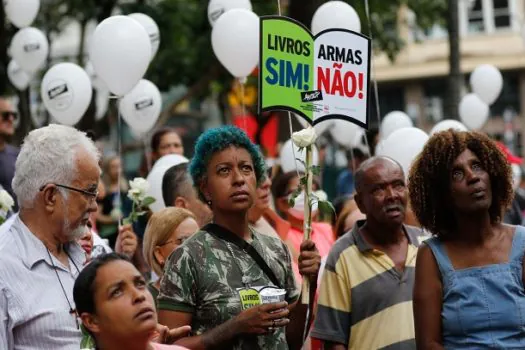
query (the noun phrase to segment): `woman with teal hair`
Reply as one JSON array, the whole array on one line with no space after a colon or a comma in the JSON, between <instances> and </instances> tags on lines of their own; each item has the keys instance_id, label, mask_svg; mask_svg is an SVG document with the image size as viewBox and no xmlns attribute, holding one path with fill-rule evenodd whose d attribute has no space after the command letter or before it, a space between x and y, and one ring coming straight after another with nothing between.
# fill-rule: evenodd
<instances>
[{"instance_id":1,"label":"woman with teal hair","mask_svg":"<svg viewBox=\"0 0 525 350\"><path fill-rule=\"evenodd\" d=\"M231 126L207 130L198 140L190 167L190 172L200 196L211 207L214 217L213 223L205 226L172 253L166 264L158 299L159 318L161 323L171 327L191 325L193 336L182 339L177 343L191 349L219 348L224 349L301 349L308 306L297 303L300 293L294 279L290 254L283 242L276 238L256 233L248 224L248 211L255 200L257 184L263 181L266 175L264 160L259 150L241 129ZM315 294L320 258L313 242L307 240L301 247L299 265L302 275L311 281L311 296Z\"/></svg>"}]
</instances>

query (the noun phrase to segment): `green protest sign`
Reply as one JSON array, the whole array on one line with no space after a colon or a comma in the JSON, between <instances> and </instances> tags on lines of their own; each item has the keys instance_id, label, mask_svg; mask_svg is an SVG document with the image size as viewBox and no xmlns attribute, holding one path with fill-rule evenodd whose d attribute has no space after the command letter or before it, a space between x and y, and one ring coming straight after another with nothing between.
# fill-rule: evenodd
<instances>
[{"instance_id":1,"label":"green protest sign","mask_svg":"<svg viewBox=\"0 0 525 350\"><path fill-rule=\"evenodd\" d=\"M370 64L371 40L362 34L342 29L330 29L321 32L314 37L306 27L292 19L280 16L262 16L260 27L259 112L274 110L286 110L296 113L313 125L328 119L344 119L366 128L368 124L368 93L370 82Z\"/></svg>"}]
</instances>

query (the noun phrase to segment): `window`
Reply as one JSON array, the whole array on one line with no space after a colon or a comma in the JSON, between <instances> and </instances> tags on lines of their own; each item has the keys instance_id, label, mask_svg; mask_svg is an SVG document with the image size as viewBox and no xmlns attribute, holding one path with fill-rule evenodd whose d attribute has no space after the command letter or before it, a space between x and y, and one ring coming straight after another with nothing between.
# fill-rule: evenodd
<instances>
[{"instance_id":1,"label":"window","mask_svg":"<svg viewBox=\"0 0 525 350\"><path fill-rule=\"evenodd\" d=\"M511 18L510 13L509 0L493 0L493 9L494 25L496 29L501 28L509 28L511 25Z\"/></svg>"},{"instance_id":2,"label":"window","mask_svg":"<svg viewBox=\"0 0 525 350\"><path fill-rule=\"evenodd\" d=\"M461 34L471 34L492 33L499 30L508 30L510 29L519 30L518 24L514 18L516 10L516 0L460 0L458 9L459 15Z\"/></svg>"},{"instance_id":3,"label":"window","mask_svg":"<svg viewBox=\"0 0 525 350\"><path fill-rule=\"evenodd\" d=\"M485 28L483 12L483 0L469 0L468 7L468 33L477 33L484 32Z\"/></svg>"}]
</instances>

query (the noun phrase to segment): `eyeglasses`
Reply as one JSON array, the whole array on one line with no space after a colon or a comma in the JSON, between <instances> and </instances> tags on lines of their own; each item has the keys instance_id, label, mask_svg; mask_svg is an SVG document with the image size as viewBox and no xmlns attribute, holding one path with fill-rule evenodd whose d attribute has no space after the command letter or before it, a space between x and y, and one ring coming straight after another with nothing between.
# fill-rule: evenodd
<instances>
[{"instance_id":1,"label":"eyeglasses","mask_svg":"<svg viewBox=\"0 0 525 350\"><path fill-rule=\"evenodd\" d=\"M63 188L68 190L77 192L89 197L90 200L93 201L97 198L99 193L98 190L92 191L88 191L81 189L64 185L53 183L51 183L57 187ZM46 185L41 186L39 190L40 191L41 191L49 184L44 184Z\"/></svg>"},{"instance_id":2,"label":"eyeglasses","mask_svg":"<svg viewBox=\"0 0 525 350\"><path fill-rule=\"evenodd\" d=\"M13 111L4 111L0 113L1 116L3 121L8 121L12 116L13 120L17 120L18 116L18 113Z\"/></svg>"}]
</instances>

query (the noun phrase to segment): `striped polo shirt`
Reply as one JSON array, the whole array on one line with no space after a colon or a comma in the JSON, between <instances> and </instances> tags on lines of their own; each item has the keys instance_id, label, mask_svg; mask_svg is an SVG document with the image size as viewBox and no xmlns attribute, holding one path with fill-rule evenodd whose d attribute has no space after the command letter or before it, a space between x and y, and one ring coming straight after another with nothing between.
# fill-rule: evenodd
<instances>
[{"instance_id":1,"label":"striped polo shirt","mask_svg":"<svg viewBox=\"0 0 525 350\"><path fill-rule=\"evenodd\" d=\"M417 248L425 237L422 230L408 226L403 226L409 242L404 272L400 273L395 267L393 261L384 253L371 247L359 233L359 229L366 221L357 221L353 229L340 238L334 245L327 259L321 282L317 313L312 337L328 341L347 345L348 349L368 350L373 349L416 349L412 305L412 291L414 283Z\"/></svg>"}]
</instances>

